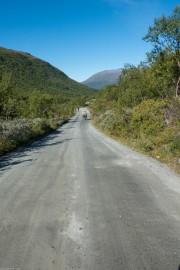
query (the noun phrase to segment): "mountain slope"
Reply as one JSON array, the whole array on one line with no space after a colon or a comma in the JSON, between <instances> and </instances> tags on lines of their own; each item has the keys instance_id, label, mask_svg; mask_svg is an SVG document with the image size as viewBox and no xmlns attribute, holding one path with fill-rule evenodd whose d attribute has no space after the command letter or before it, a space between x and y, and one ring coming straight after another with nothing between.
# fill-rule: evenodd
<instances>
[{"instance_id":1,"label":"mountain slope","mask_svg":"<svg viewBox=\"0 0 180 270\"><path fill-rule=\"evenodd\" d=\"M105 70L101 72L99 72L91 76L91 77L81 83L87 86L92 88L99 89L109 84L116 84L119 77L121 75L122 69L115 69L111 70Z\"/></svg>"},{"instance_id":2,"label":"mountain slope","mask_svg":"<svg viewBox=\"0 0 180 270\"><path fill-rule=\"evenodd\" d=\"M72 96L85 95L91 95L95 92L83 85L71 79L64 73L58 69L46 62L33 56L28 53L12 50L0 47L0 78L3 83L9 82L11 88L18 89L22 89L27 91L35 89L44 91L51 91L61 93Z\"/></svg>"}]
</instances>

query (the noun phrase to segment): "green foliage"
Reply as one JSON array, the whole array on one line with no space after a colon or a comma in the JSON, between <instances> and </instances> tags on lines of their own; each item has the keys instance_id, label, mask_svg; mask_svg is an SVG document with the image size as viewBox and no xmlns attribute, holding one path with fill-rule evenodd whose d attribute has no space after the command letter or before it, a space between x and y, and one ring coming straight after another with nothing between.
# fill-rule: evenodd
<instances>
[{"instance_id":1,"label":"green foliage","mask_svg":"<svg viewBox=\"0 0 180 270\"><path fill-rule=\"evenodd\" d=\"M165 124L164 120L164 116L165 112L164 109L166 105L166 102L164 101L147 100L142 102L133 109L133 112L130 124L133 130L137 135L137 136L141 137L141 133L144 136L152 135L154 136L158 135L164 128Z\"/></svg>"},{"instance_id":2,"label":"green foliage","mask_svg":"<svg viewBox=\"0 0 180 270\"><path fill-rule=\"evenodd\" d=\"M153 82L152 75L152 74L148 67L144 66L142 67L138 67L130 66L127 68L123 69L123 75L120 77L118 87L119 93L118 102L120 107L131 107L135 106L145 99L156 97L157 93L154 90L152 82Z\"/></svg>"},{"instance_id":3,"label":"green foliage","mask_svg":"<svg viewBox=\"0 0 180 270\"><path fill-rule=\"evenodd\" d=\"M95 124L109 134L118 138L132 147L168 163L178 170L179 163L177 163L180 153L180 103L179 98L175 97L175 93L174 89L176 86L176 96L178 96L179 86L180 80L179 76L180 72L180 53L179 49L180 39L180 6L177 6L172 15L167 17L163 16L159 19L155 19L153 27L150 27L148 33L144 39L153 44L153 51L148 54L148 63L142 63L137 67L132 65L126 64L119 79L118 85L105 87L97 96L92 108L92 112Z\"/></svg>"},{"instance_id":4,"label":"green foliage","mask_svg":"<svg viewBox=\"0 0 180 270\"><path fill-rule=\"evenodd\" d=\"M97 93L96 91L91 89L76 82L67 77L64 73L53 67L49 64L28 54L0 48L0 104L0 117L7 120L24 117L27 118L52 118L67 119L72 116L76 107L88 98Z\"/></svg>"},{"instance_id":5,"label":"green foliage","mask_svg":"<svg viewBox=\"0 0 180 270\"><path fill-rule=\"evenodd\" d=\"M179 53L180 35L180 30L179 32L180 24L180 5L179 5L174 8L173 14L170 15L166 17L164 15L159 18L154 20L154 25L149 27L147 35L143 38L145 41L149 42L153 45L153 49L152 53L155 57L159 55L160 52L165 50L168 53L173 53L177 54L178 59L180 57Z\"/></svg>"},{"instance_id":6,"label":"green foliage","mask_svg":"<svg viewBox=\"0 0 180 270\"><path fill-rule=\"evenodd\" d=\"M180 134L179 134L175 136L174 136L172 140L171 139L170 147L170 151L174 153L175 154L179 154L180 152Z\"/></svg>"},{"instance_id":7,"label":"green foliage","mask_svg":"<svg viewBox=\"0 0 180 270\"><path fill-rule=\"evenodd\" d=\"M19 119L7 121L1 121L0 124L0 155L1 155L9 151L14 149L18 146L27 141L36 137L44 134L58 127L58 121L54 119L46 119L36 118L34 119Z\"/></svg>"},{"instance_id":8,"label":"green foliage","mask_svg":"<svg viewBox=\"0 0 180 270\"><path fill-rule=\"evenodd\" d=\"M156 63L155 67L164 79L171 81L172 80L175 86L176 90L176 96L180 96L180 5L175 7L173 14L166 17L164 15L159 18L154 20L154 25L151 27L149 27L147 35L143 39L148 42L150 42L153 46L153 50L147 54L148 59L151 64ZM165 75L164 77L163 72Z\"/></svg>"},{"instance_id":9,"label":"green foliage","mask_svg":"<svg viewBox=\"0 0 180 270\"><path fill-rule=\"evenodd\" d=\"M85 103L86 100L96 94L96 91L91 89L76 82L67 77L64 73L53 67L49 64L28 54L0 48L0 131L0 154L6 153L25 142L58 127L62 121L67 120L73 115L77 107Z\"/></svg>"},{"instance_id":10,"label":"green foliage","mask_svg":"<svg viewBox=\"0 0 180 270\"><path fill-rule=\"evenodd\" d=\"M35 89L39 91L47 91L48 93L52 92L57 94L58 93L64 94L67 96L80 96L84 95L89 96L94 95L97 91L89 88L71 79L65 74L56 68L52 66L48 63L32 56L28 54L6 49L4 48L0 48L0 70L1 78L3 85L7 84L14 89L22 90L28 92L33 90L31 89Z\"/></svg>"},{"instance_id":11,"label":"green foliage","mask_svg":"<svg viewBox=\"0 0 180 270\"><path fill-rule=\"evenodd\" d=\"M35 134L41 135L48 131L50 126L49 125L48 121L46 119L38 118L36 119L34 119L32 123L32 132Z\"/></svg>"},{"instance_id":12,"label":"green foliage","mask_svg":"<svg viewBox=\"0 0 180 270\"><path fill-rule=\"evenodd\" d=\"M97 123L100 128L105 130L109 130L113 131L116 126L116 118L114 112L111 110L109 110L104 113L105 114L100 114L98 118L97 119Z\"/></svg>"},{"instance_id":13,"label":"green foliage","mask_svg":"<svg viewBox=\"0 0 180 270\"><path fill-rule=\"evenodd\" d=\"M118 93L119 97L117 101L113 100L109 100L109 95L107 90L103 90L97 97L96 100L91 108L95 124L102 130L113 136L115 136L132 147L154 157L158 156L162 160L169 163L169 160L173 160L173 166L179 166L176 163L180 153L180 104L179 100L175 98L167 99L162 99L159 95L158 99L146 99L142 101L140 97L138 104L134 106L130 103L131 107L124 107L120 106L119 99L122 98L123 93L119 91ZM127 106L127 103L123 104Z\"/></svg>"}]
</instances>

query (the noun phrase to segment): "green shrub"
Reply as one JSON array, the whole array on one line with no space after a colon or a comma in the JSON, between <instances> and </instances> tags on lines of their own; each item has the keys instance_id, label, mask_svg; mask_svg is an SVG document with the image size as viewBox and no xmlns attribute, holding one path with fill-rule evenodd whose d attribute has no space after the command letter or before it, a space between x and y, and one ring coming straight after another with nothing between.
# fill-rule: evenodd
<instances>
[{"instance_id":1,"label":"green shrub","mask_svg":"<svg viewBox=\"0 0 180 270\"><path fill-rule=\"evenodd\" d=\"M32 125L32 130L35 134L40 135L41 135L48 131L50 128L48 124L48 121L46 119L36 118L38 119L34 119Z\"/></svg>"},{"instance_id":2,"label":"green shrub","mask_svg":"<svg viewBox=\"0 0 180 270\"><path fill-rule=\"evenodd\" d=\"M9 152L9 151L14 149L18 146L27 141L40 135L42 135L53 129L57 128L59 124L57 119L44 119L38 118L33 120L27 119L19 119L8 121L2 122L1 120L0 125L0 155Z\"/></svg>"},{"instance_id":3,"label":"green shrub","mask_svg":"<svg viewBox=\"0 0 180 270\"><path fill-rule=\"evenodd\" d=\"M130 125L135 132L141 136L141 134L148 136L150 135L155 136L159 134L165 128L164 115L165 111L165 107L167 106L165 101L146 100L142 102L134 108Z\"/></svg>"},{"instance_id":4,"label":"green shrub","mask_svg":"<svg viewBox=\"0 0 180 270\"><path fill-rule=\"evenodd\" d=\"M172 153L176 154L180 154L180 134L177 135L176 134L170 144L170 149Z\"/></svg>"},{"instance_id":5,"label":"green shrub","mask_svg":"<svg viewBox=\"0 0 180 270\"><path fill-rule=\"evenodd\" d=\"M96 121L101 129L105 129L106 130L111 131L115 128L116 124L116 118L114 112L111 110L109 110L104 113L105 114L100 114L100 115L96 120Z\"/></svg>"}]
</instances>

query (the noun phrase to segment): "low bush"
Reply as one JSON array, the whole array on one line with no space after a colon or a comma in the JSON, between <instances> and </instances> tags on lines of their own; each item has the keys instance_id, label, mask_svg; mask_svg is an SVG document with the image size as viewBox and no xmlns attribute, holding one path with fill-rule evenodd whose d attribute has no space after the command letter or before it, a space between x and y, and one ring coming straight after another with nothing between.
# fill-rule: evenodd
<instances>
[{"instance_id":1,"label":"low bush","mask_svg":"<svg viewBox=\"0 0 180 270\"><path fill-rule=\"evenodd\" d=\"M4 154L14 149L18 146L36 137L44 134L51 130L55 129L59 126L59 122L58 119L45 119L37 118L35 119L19 119L8 121L1 121L0 124L0 155Z\"/></svg>"},{"instance_id":2,"label":"low bush","mask_svg":"<svg viewBox=\"0 0 180 270\"><path fill-rule=\"evenodd\" d=\"M165 128L165 124L164 119L165 110L164 110L167 105L165 101L146 100L142 102L133 109L132 119L130 124L134 132L139 135L140 138L141 134L148 136L155 136L159 134Z\"/></svg>"},{"instance_id":3,"label":"low bush","mask_svg":"<svg viewBox=\"0 0 180 270\"><path fill-rule=\"evenodd\" d=\"M177 160L179 160L180 148L180 104L177 99L155 100L150 99L143 101L139 104L131 109L132 108L119 108L118 106L110 110L108 110L99 114L96 110L97 106L92 107L95 124L102 130L113 136L114 136L135 149L147 154L152 157L157 158L171 165L178 171L179 163L177 165Z\"/></svg>"},{"instance_id":4,"label":"low bush","mask_svg":"<svg viewBox=\"0 0 180 270\"><path fill-rule=\"evenodd\" d=\"M113 111L111 110L106 111L104 114L100 114L98 118L97 119L97 123L98 123L100 128L102 129L109 130L113 130L115 128L116 124L116 118Z\"/></svg>"}]
</instances>

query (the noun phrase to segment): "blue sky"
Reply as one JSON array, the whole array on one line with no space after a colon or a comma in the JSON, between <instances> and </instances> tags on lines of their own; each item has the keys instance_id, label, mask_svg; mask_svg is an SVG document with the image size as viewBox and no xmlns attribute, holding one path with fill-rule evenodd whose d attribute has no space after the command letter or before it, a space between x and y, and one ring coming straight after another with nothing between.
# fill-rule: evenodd
<instances>
[{"instance_id":1,"label":"blue sky","mask_svg":"<svg viewBox=\"0 0 180 270\"><path fill-rule=\"evenodd\" d=\"M146 59L146 52L150 51L150 45L141 39L147 32L149 26L153 24L154 18L158 18L163 14L168 15L172 13L174 6L180 3L178 0L0 0L1 13L0 20L0 46L27 52L50 63L64 72L71 78L77 81L83 81L95 73L107 69L114 69L123 67L125 63L137 64Z\"/></svg>"}]
</instances>

